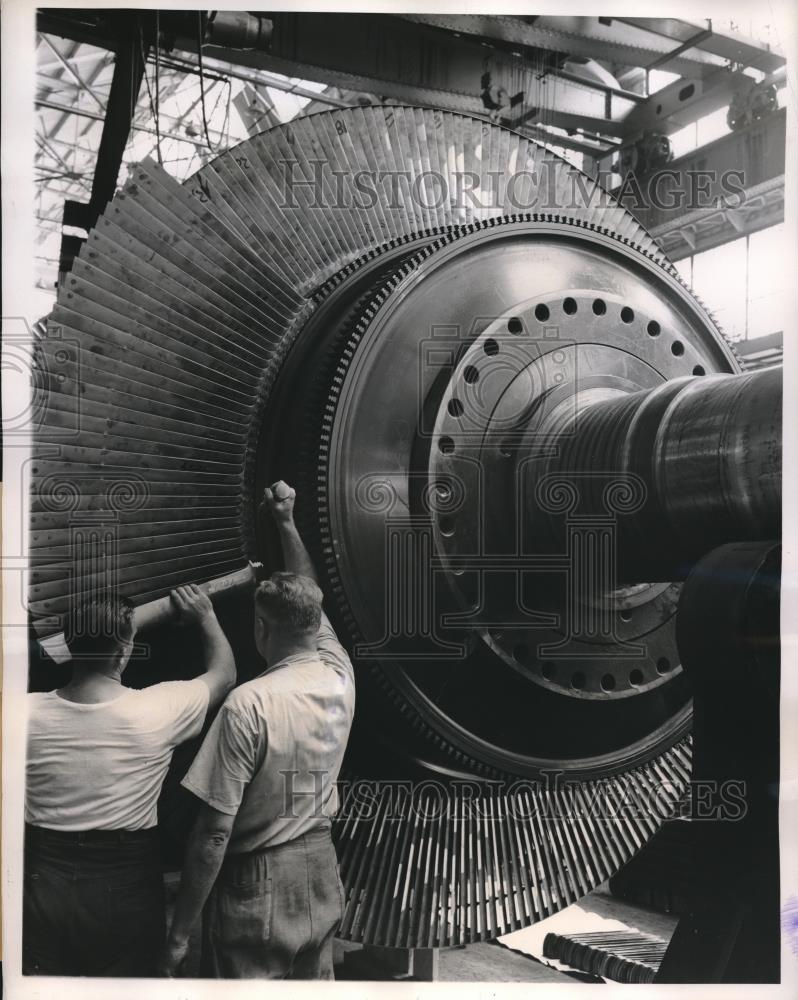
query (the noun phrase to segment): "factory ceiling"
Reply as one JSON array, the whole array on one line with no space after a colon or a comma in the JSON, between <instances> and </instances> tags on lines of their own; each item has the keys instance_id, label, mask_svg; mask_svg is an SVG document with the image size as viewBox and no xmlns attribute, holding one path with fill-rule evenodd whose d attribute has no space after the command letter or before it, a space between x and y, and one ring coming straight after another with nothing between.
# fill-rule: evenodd
<instances>
[{"instance_id":1,"label":"factory ceiling","mask_svg":"<svg viewBox=\"0 0 798 1000\"><path fill-rule=\"evenodd\" d=\"M54 291L63 225L77 220L64 212L64 202L89 203L117 64L125 53L144 62L142 82L131 98L132 116L125 122L118 184L125 182L127 165L152 156L181 181L222 150L273 125L324 107L360 104L407 102L468 113L499 122L566 152L607 160L649 129L668 135L728 103L742 81L782 78L785 63L766 24L756 26L760 39L746 37L746 26L671 19L420 15L272 14L267 17L234 12L131 12L120 28L120 11L51 9L39 11L36 57L36 206L38 285L46 294Z\"/></svg>"}]
</instances>

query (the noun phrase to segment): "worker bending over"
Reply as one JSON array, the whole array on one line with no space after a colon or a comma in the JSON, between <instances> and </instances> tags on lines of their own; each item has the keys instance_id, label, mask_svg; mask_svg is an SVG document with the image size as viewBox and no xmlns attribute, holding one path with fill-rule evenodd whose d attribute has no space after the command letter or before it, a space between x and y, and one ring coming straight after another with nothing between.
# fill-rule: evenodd
<instances>
[{"instance_id":1,"label":"worker bending over","mask_svg":"<svg viewBox=\"0 0 798 1000\"><path fill-rule=\"evenodd\" d=\"M322 610L322 594L310 559L293 521L294 491L281 481L265 491L264 506L270 509L278 525L287 572L275 573L255 593L255 640L267 670L229 694L182 784L204 801L189 842L176 910L160 972L176 976L187 953L189 934L207 902L203 924L203 973L220 978L333 979L332 940L343 913L344 895L331 836L331 816L337 811L336 783L348 739L355 703L353 668Z\"/></svg>"},{"instance_id":2,"label":"worker bending over","mask_svg":"<svg viewBox=\"0 0 798 1000\"><path fill-rule=\"evenodd\" d=\"M170 595L183 617L200 627L205 651L205 672L194 680L159 683L137 691L123 686L122 677L133 647L135 629L132 606L112 596L82 604L72 619L69 645L73 661L71 681L56 691L29 694L23 923L23 973L43 975L152 976L165 939L163 884L156 829L158 797L176 745L199 735L209 706L215 708L236 682L233 653L207 597L194 586L178 588Z\"/></svg>"}]
</instances>

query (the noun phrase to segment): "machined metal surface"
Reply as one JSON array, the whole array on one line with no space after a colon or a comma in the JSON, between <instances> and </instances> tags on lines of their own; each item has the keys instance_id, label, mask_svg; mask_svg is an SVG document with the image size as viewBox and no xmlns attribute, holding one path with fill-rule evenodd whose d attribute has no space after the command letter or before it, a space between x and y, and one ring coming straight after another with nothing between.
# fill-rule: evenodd
<instances>
[{"instance_id":1,"label":"machined metal surface","mask_svg":"<svg viewBox=\"0 0 798 1000\"><path fill-rule=\"evenodd\" d=\"M742 542L779 538L781 531L781 451L782 371L778 367L736 376L708 375L702 365L693 366L694 378L674 378L652 390L618 394L615 398L585 403L551 434L559 453L546 462L546 476L561 477L564 482L591 467L611 470L636 482L641 492L639 503L619 508L617 527L617 576L620 581L683 580L695 562L712 549L731 540ZM599 479L593 479L582 502L586 511L600 511L605 501ZM546 519L546 510L534 502L528 516ZM671 350L681 346L681 341L671 340Z\"/></svg>"},{"instance_id":2,"label":"machined metal surface","mask_svg":"<svg viewBox=\"0 0 798 1000\"><path fill-rule=\"evenodd\" d=\"M637 851L679 801L689 777L690 691L677 660L672 621L678 590L669 580L605 581L600 599L574 590L574 545L596 569L595 546L614 545L611 523L566 524L542 538L514 528L536 524L517 488L518 457L547 446L536 431L570 419L573 399L609 409L703 372L725 378L740 370L735 354L647 233L595 183L536 144L486 121L412 107L337 109L270 130L223 154L180 187L151 162L140 165L89 236L38 347L43 405L32 470L30 610L39 633L51 632L76 595L110 580L138 604L163 597L174 584L213 579L240 567L242 556L272 564L275 552L253 516L259 489L279 476L298 486L300 523L321 572L331 615L357 666L358 706L336 836L348 895L342 935L377 944L425 947L489 938L551 914L604 880ZM630 503L628 476L612 462L601 471L621 507ZM364 780L375 788L368 805L357 789Z\"/></svg>"}]
</instances>

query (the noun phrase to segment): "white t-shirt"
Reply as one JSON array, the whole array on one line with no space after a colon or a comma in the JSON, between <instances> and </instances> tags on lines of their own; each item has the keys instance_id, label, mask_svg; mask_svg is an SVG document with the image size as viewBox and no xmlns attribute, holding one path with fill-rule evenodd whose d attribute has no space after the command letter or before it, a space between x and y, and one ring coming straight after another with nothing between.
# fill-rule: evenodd
<instances>
[{"instance_id":1,"label":"white t-shirt","mask_svg":"<svg viewBox=\"0 0 798 1000\"><path fill-rule=\"evenodd\" d=\"M209 702L209 688L201 678L188 681L163 682L141 690L127 689L113 701L83 705L63 699L54 692L29 694L28 742L25 822L62 831L109 829L141 830L157 825L157 801L175 746L200 733Z\"/></svg>"}]
</instances>

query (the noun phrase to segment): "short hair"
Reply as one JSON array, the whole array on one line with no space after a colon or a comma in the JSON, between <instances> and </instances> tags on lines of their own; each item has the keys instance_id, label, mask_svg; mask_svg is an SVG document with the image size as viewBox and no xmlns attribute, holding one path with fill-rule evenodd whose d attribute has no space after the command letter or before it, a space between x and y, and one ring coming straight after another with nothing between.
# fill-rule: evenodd
<instances>
[{"instance_id":1,"label":"short hair","mask_svg":"<svg viewBox=\"0 0 798 1000\"><path fill-rule=\"evenodd\" d=\"M127 599L114 595L106 595L101 597L91 598L75 605L68 613L64 631L68 647L74 660L97 661L106 661L120 652L131 640L135 632L133 605Z\"/></svg>"},{"instance_id":2,"label":"short hair","mask_svg":"<svg viewBox=\"0 0 798 1000\"><path fill-rule=\"evenodd\" d=\"M321 621L323 595L321 589L310 577L288 572L275 572L266 580L260 583L255 593L255 605L257 610L266 620L271 628L285 635L307 635L318 631Z\"/></svg>"}]
</instances>

